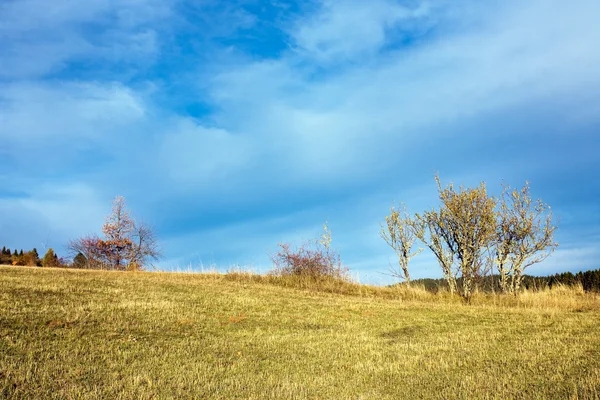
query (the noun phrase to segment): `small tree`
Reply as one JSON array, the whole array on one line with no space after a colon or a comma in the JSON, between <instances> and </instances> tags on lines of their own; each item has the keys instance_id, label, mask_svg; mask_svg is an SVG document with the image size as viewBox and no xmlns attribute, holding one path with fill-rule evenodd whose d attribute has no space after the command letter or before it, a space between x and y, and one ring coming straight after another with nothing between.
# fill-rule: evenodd
<instances>
[{"instance_id":1,"label":"small tree","mask_svg":"<svg viewBox=\"0 0 600 400\"><path fill-rule=\"evenodd\" d=\"M408 266L409 262L412 258L422 251L421 247L412 253L412 248L416 238L414 226L414 222L408 214L405 207L403 206L398 209L391 207L390 211L390 215L386 216L386 224L381 226L380 235L384 240L394 251L398 257L399 269L390 268L391 275L397 278L405 280L409 285L411 280Z\"/></svg>"},{"instance_id":2,"label":"small tree","mask_svg":"<svg viewBox=\"0 0 600 400\"><path fill-rule=\"evenodd\" d=\"M520 289L523 273L526 268L545 259L555 250L558 245L554 240L554 233L557 228L553 223L553 216L550 208L540 200L532 201L528 181L521 190L510 190L509 186L505 186L501 197L498 227L496 235L496 263L500 277L500 286L502 291L506 293L517 293Z\"/></svg>"},{"instance_id":3,"label":"small tree","mask_svg":"<svg viewBox=\"0 0 600 400\"><path fill-rule=\"evenodd\" d=\"M425 212L423 215L416 214L413 223L415 235L433 252L441 267L443 276L447 283L451 294L455 293L457 289L457 271L454 265L454 254L452 250L443 239L444 226L441 220L439 212L433 210Z\"/></svg>"},{"instance_id":4,"label":"small tree","mask_svg":"<svg viewBox=\"0 0 600 400\"><path fill-rule=\"evenodd\" d=\"M0 265L7 264L11 264L11 258L12 258L11 254L10 249L6 249L6 247L3 247L2 251L0 254Z\"/></svg>"},{"instance_id":5,"label":"small tree","mask_svg":"<svg viewBox=\"0 0 600 400\"><path fill-rule=\"evenodd\" d=\"M59 261L57 256L52 248L49 248L45 254L42 260L42 266L44 267L48 267L55 268L60 266Z\"/></svg>"},{"instance_id":6,"label":"small tree","mask_svg":"<svg viewBox=\"0 0 600 400\"><path fill-rule=\"evenodd\" d=\"M72 267L75 268L82 269L87 267L88 261L84 254L80 252L78 252L76 256L75 256L73 260Z\"/></svg>"},{"instance_id":7,"label":"small tree","mask_svg":"<svg viewBox=\"0 0 600 400\"><path fill-rule=\"evenodd\" d=\"M475 188L465 188L461 186L457 191L452 184L443 189L439 177L435 175L441 205L439 211L432 210L416 217L417 221L415 231L417 235L434 253L449 284L451 292L456 288L456 277L458 271L462 279L461 295L470 302L476 282L484 273L486 260L485 253L493 241L496 227L496 200L492 197L488 197L484 182ZM456 261L456 268L452 267Z\"/></svg>"},{"instance_id":8,"label":"small tree","mask_svg":"<svg viewBox=\"0 0 600 400\"><path fill-rule=\"evenodd\" d=\"M104 248L101 244L101 239L95 235L88 235L80 238L71 240L67 246L71 254L75 254L75 256L80 253L84 256L87 261L84 268L93 269L110 269L110 265L104 257Z\"/></svg>"},{"instance_id":9,"label":"small tree","mask_svg":"<svg viewBox=\"0 0 600 400\"><path fill-rule=\"evenodd\" d=\"M138 224L134 224L134 228L131 237L132 245L130 257L129 268L131 270L139 270L143 269L144 265L152 264L152 261L158 261L160 258L160 250L156 236L156 235L152 227L142 222Z\"/></svg>"},{"instance_id":10,"label":"small tree","mask_svg":"<svg viewBox=\"0 0 600 400\"><path fill-rule=\"evenodd\" d=\"M34 266L41 266L41 259L39 258L39 254L36 248L32 248L34 249L29 253L31 253L32 261Z\"/></svg>"},{"instance_id":11,"label":"small tree","mask_svg":"<svg viewBox=\"0 0 600 400\"><path fill-rule=\"evenodd\" d=\"M125 199L119 196L113 200L112 213L107 216L103 229L104 239L95 235L91 235L70 241L68 247L72 255L83 254L87 261L86 266L90 268L118 270L139 270L159 259L161 255L154 231L151 227L143 223L137 224L126 208Z\"/></svg>"},{"instance_id":12,"label":"small tree","mask_svg":"<svg viewBox=\"0 0 600 400\"><path fill-rule=\"evenodd\" d=\"M118 195L113 201L112 213L107 218L102 230L106 239L100 243L103 248L104 256L113 269L118 270L122 270L132 261L133 243L131 236L135 229L135 224L128 211L125 204L125 199Z\"/></svg>"}]
</instances>

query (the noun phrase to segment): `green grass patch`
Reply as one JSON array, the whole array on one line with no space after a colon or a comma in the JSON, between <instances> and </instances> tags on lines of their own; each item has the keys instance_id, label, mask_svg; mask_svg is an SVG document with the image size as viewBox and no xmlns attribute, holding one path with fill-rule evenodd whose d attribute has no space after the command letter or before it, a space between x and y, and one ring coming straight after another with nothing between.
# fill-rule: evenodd
<instances>
[{"instance_id":1,"label":"green grass patch","mask_svg":"<svg viewBox=\"0 0 600 400\"><path fill-rule=\"evenodd\" d=\"M470 306L445 294L434 295L418 289L379 288L323 282L311 286L308 282L236 274L220 275L104 272L32 268L0 267L0 398L78 398L143 399L158 398L265 399L396 399L400 398L465 399L481 398L600 399L600 310L598 297L571 291L527 294L518 299L487 295L476 296Z\"/></svg>"}]
</instances>

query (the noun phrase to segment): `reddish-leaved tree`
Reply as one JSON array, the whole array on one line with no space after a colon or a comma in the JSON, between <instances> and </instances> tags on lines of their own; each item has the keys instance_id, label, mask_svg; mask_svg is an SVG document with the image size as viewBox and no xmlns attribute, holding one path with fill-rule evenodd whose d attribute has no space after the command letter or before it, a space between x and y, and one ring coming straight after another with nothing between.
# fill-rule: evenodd
<instances>
[{"instance_id":1,"label":"reddish-leaved tree","mask_svg":"<svg viewBox=\"0 0 600 400\"><path fill-rule=\"evenodd\" d=\"M85 236L71 241L68 246L73 255L82 254L86 260L86 268L118 270L143 270L154 261L158 260L161 256L155 233L151 227L143 223L137 223L131 216L126 207L125 199L118 195L113 201L112 213L108 215L102 229L104 238L94 235Z\"/></svg>"}]
</instances>

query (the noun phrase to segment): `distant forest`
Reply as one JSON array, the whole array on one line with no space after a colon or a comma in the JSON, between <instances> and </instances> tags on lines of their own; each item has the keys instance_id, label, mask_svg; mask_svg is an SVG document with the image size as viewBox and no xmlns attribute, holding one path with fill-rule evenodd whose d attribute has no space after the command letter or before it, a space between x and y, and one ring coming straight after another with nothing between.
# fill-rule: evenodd
<instances>
[{"instance_id":1,"label":"distant forest","mask_svg":"<svg viewBox=\"0 0 600 400\"><path fill-rule=\"evenodd\" d=\"M567 272L546 276L538 276L524 275L522 286L526 289L535 291L560 285L570 286L581 285L586 292L600 292L600 269L577 272L578 273ZM411 280L411 284L424 286L427 290L435 292L441 289L447 289L448 285L446 279L434 279L426 278L422 279ZM478 289L488 292L495 291L500 293L500 278L497 274L480 278L478 284ZM462 285L462 278L457 278L457 286Z\"/></svg>"},{"instance_id":2,"label":"distant forest","mask_svg":"<svg viewBox=\"0 0 600 400\"><path fill-rule=\"evenodd\" d=\"M23 249L11 251L11 249L4 246L0 253L0 265L28 266L51 267L67 267L71 265L62 258L58 257L52 248L48 249L41 259L36 247L29 251L24 252Z\"/></svg>"}]
</instances>

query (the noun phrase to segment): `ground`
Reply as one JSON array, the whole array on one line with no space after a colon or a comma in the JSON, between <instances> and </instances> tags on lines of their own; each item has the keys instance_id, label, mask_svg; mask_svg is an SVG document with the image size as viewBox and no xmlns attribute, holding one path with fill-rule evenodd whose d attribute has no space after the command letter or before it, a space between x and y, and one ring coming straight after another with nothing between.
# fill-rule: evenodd
<instances>
[{"instance_id":1,"label":"ground","mask_svg":"<svg viewBox=\"0 0 600 400\"><path fill-rule=\"evenodd\" d=\"M394 296L393 290L359 287L356 292L341 294L307 288L287 287L269 281L236 275L99 272L19 267L0 267L0 398L96 398L327 399L455 399L492 398L585 399L600 398L600 299L592 295L568 292L526 296L517 300L494 296L477 298L469 305L448 296L400 293Z\"/></svg>"}]
</instances>

